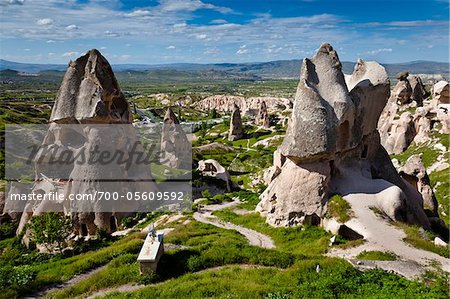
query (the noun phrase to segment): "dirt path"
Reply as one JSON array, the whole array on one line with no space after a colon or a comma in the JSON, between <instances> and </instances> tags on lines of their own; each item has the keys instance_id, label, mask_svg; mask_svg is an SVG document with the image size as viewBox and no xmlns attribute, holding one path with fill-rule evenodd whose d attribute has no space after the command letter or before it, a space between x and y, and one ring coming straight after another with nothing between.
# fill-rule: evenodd
<instances>
[{"instance_id":1,"label":"dirt path","mask_svg":"<svg viewBox=\"0 0 450 299\"><path fill-rule=\"evenodd\" d=\"M342 257L350 260L355 258L361 251L388 251L392 252L398 256L398 261L386 262L361 262L367 266L371 264L387 270L391 270L410 278L421 275L425 269L429 267L432 261L438 262L444 271L450 272L450 260L432 252L413 247L402 240L407 236L402 230L388 223L388 221L377 215L369 208L376 205L376 200L377 196L387 196L382 193L389 194L394 187L382 188L377 192L369 191L371 192L356 192L348 194L342 197L350 204L355 217L347 222L346 225L364 236L366 241L363 245L357 247L344 249L333 249L328 255ZM351 176L353 182L365 179ZM351 188L351 182L346 182L342 182Z\"/></svg>"},{"instance_id":2,"label":"dirt path","mask_svg":"<svg viewBox=\"0 0 450 299\"><path fill-rule=\"evenodd\" d=\"M144 285L124 284L120 286L108 288L106 289L102 289L94 293L87 297L85 298L88 299L99 298L110 294L113 293L119 292L119 293L136 291L145 287L147 286L145 285Z\"/></svg>"},{"instance_id":3,"label":"dirt path","mask_svg":"<svg viewBox=\"0 0 450 299\"><path fill-rule=\"evenodd\" d=\"M75 276L69 280L60 284L50 286L33 294L24 297L22 298L29 299L42 298L44 297L49 293L53 291L61 289L70 287L83 280L88 278L93 275L103 270L106 266L101 266L85 273L78 275Z\"/></svg>"},{"instance_id":4,"label":"dirt path","mask_svg":"<svg viewBox=\"0 0 450 299\"><path fill-rule=\"evenodd\" d=\"M209 205L202 208L198 211L194 213L193 218L198 221L216 226L222 228L230 230L234 230L245 236L248 240L251 245L257 246L270 249L275 247L273 240L268 236L253 230L237 225L228 222L222 221L212 214L215 211L233 207L240 203L239 201L228 202L228 203L213 205Z\"/></svg>"}]
</instances>

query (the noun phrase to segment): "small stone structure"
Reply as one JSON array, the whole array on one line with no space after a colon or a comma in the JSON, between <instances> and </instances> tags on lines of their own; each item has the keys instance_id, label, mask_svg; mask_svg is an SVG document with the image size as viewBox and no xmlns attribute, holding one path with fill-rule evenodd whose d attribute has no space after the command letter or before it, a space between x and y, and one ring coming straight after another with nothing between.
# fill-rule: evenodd
<instances>
[{"instance_id":1,"label":"small stone structure","mask_svg":"<svg viewBox=\"0 0 450 299\"><path fill-rule=\"evenodd\" d=\"M137 259L139 263L140 267L140 274L146 274L157 270L158 263L160 259L164 252L164 244L163 240L164 234L162 231L156 231L152 224L151 226L145 240Z\"/></svg>"}]
</instances>

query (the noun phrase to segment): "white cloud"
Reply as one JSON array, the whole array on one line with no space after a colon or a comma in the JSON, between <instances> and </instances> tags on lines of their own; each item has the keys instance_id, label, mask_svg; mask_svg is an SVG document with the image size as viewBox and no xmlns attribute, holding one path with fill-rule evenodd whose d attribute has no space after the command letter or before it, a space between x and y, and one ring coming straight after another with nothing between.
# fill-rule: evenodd
<instances>
[{"instance_id":1,"label":"white cloud","mask_svg":"<svg viewBox=\"0 0 450 299\"><path fill-rule=\"evenodd\" d=\"M103 46L99 48L102 50L104 50L108 48L104 46Z\"/></svg>"},{"instance_id":2,"label":"white cloud","mask_svg":"<svg viewBox=\"0 0 450 299\"><path fill-rule=\"evenodd\" d=\"M272 45L267 48L267 52L270 54L275 54L280 52L283 51L284 48L283 47L279 47L276 45Z\"/></svg>"},{"instance_id":3,"label":"white cloud","mask_svg":"<svg viewBox=\"0 0 450 299\"><path fill-rule=\"evenodd\" d=\"M206 34L202 33L203 34L195 34L194 37L198 40L203 40L207 39L208 36Z\"/></svg>"},{"instance_id":4,"label":"white cloud","mask_svg":"<svg viewBox=\"0 0 450 299\"><path fill-rule=\"evenodd\" d=\"M391 52L394 50L390 48L381 48L379 49L378 49L366 52L369 55L376 55L383 52Z\"/></svg>"},{"instance_id":5,"label":"white cloud","mask_svg":"<svg viewBox=\"0 0 450 299\"><path fill-rule=\"evenodd\" d=\"M108 30L107 29L104 33L105 36L110 37L119 37L120 35L119 33L110 31Z\"/></svg>"},{"instance_id":6,"label":"white cloud","mask_svg":"<svg viewBox=\"0 0 450 299\"><path fill-rule=\"evenodd\" d=\"M208 9L217 11L223 13L229 13L233 12L231 8L217 6L197 0L160 0L160 7L162 11L173 12L190 12L195 11L201 9Z\"/></svg>"},{"instance_id":7,"label":"white cloud","mask_svg":"<svg viewBox=\"0 0 450 299\"><path fill-rule=\"evenodd\" d=\"M47 40L46 43L54 43L57 41L51 40Z\"/></svg>"},{"instance_id":8,"label":"white cloud","mask_svg":"<svg viewBox=\"0 0 450 299\"><path fill-rule=\"evenodd\" d=\"M71 52L66 52L62 54L62 57L70 57L79 55L79 52L73 51L69 51Z\"/></svg>"},{"instance_id":9,"label":"white cloud","mask_svg":"<svg viewBox=\"0 0 450 299\"><path fill-rule=\"evenodd\" d=\"M69 25L64 28L67 30L76 30L80 28L76 25L74 24L73 24Z\"/></svg>"},{"instance_id":10,"label":"white cloud","mask_svg":"<svg viewBox=\"0 0 450 299\"><path fill-rule=\"evenodd\" d=\"M125 16L128 17L143 17L151 15L151 12L148 10L142 10L138 9L130 13L126 13Z\"/></svg>"},{"instance_id":11,"label":"white cloud","mask_svg":"<svg viewBox=\"0 0 450 299\"><path fill-rule=\"evenodd\" d=\"M236 55L243 55L248 53L250 51L247 49L247 45L241 45L243 46L239 46L241 47L237 50Z\"/></svg>"},{"instance_id":12,"label":"white cloud","mask_svg":"<svg viewBox=\"0 0 450 299\"><path fill-rule=\"evenodd\" d=\"M23 51L27 51L27 52L32 50L28 48L24 48L26 49L23 49Z\"/></svg>"},{"instance_id":13,"label":"white cloud","mask_svg":"<svg viewBox=\"0 0 450 299\"><path fill-rule=\"evenodd\" d=\"M169 46L165 48L170 50L171 49L175 49L176 47L172 45Z\"/></svg>"},{"instance_id":14,"label":"white cloud","mask_svg":"<svg viewBox=\"0 0 450 299\"><path fill-rule=\"evenodd\" d=\"M44 18L37 20L36 24L42 26L49 26L53 24L53 20L49 18Z\"/></svg>"}]
</instances>

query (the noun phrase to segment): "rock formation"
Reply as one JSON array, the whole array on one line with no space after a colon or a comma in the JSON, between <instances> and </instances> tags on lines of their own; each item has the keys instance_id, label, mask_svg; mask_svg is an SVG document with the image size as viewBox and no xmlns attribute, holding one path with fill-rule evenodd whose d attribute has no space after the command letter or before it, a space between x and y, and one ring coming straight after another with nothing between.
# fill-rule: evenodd
<instances>
[{"instance_id":1,"label":"rock formation","mask_svg":"<svg viewBox=\"0 0 450 299\"><path fill-rule=\"evenodd\" d=\"M352 74L346 84L337 53L329 44L323 44L312 59L304 59L294 103L292 118L288 127L285 139L279 149L282 156L286 157L286 161L282 165L278 175L269 179L270 183L261 196L257 209L266 219L269 224L276 226L287 226L305 223L315 223L325 216L328 201L332 194L339 194L343 196L360 196L362 200L373 200L373 204L393 219L416 223L429 229L430 223L423 209L421 194L398 175L387 153L381 145L377 127L378 119L389 97L390 85L386 70L376 62L358 61Z\"/></svg>"},{"instance_id":2,"label":"rock formation","mask_svg":"<svg viewBox=\"0 0 450 299\"><path fill-rule=\"evenodd\" d=\"M433 87L433 99L437 100L438 103L443 104L450 104L450 91L449 82L445 81L438 81Z\"/></svg>"},{"instance_id":3,"label":"rock formation","mask_svg":"<svg viewBox=\"0 0 450 299\"><path fill-rule=\"evenodd\" d=\"M215 95L206 98L193 104L194 108L204 111L210 111L214 109L219 112L227 112L229 113L233 111L236 104L239 108L243 116L256 116L260 108L261 102L265 102L268 113L278 113L292 108L291 100L286 98L264 97L253 97L247 98L239 96Z\"/></svg>"},{"instance_id":4,"label":"rock formation","mask_svg":"<svg viewBox=\"0 0 450 299\"><path fill-rule=\"evenodd\" d=\"M448 104L447 103L446 107L438 107L437 112L437 118L438 120L441 124L441 128L439 131L440 133L445 134L450 134L450 105Z\"/></svg>"},{"instance_id":5,"label":"rock formation","mask_svg":"<svg viewBox=\"0 0 450 299\"><path fill-rule=\"evenodd\" d=\"M394 119L389 121L385 121L383 126L380 128L381 142L384 147L389 154L399 154L405 151L414 139L416 135L415 123L414 123L412 115L408 112L404 112L399 119Z\"/></svg>"},{"instance_id":6,"label":"rock formation","mask_svg":"<svg viewBox=\"0 0 450 299\"><path fill-rule=\"evenodd\" d=\"M57 96L50 118L50 122L65 123L78 123L89 122L95 120L95 123L131 123L132 119L129 105L121 92L111 67L106 59L96 50L90 50L87 54L77 59L76 61L70 62Z\"/></svg>"},{"instance_id":7,"label":"rock formation","mask_svg":"<svg viewBox=\"0 0 450 299\"><path fill-rule=\"evenodd\" d=\"M233 111L231 115L230 123L230 127L229 131L228 140L233 141L241 139L243 136L243 127L242 123L240 110L238 106L236 104Z\"/></svg>"},{"instance_id":8,"label":"rock formation","mask_svg":"<svg viewBox=\"0 0 450 299\"><path fill-rule=\"evenodd\" d=\"M269 115L267 109L267 107L265 101L262 101L261 100L259 109L255 119L256 125L261 126L265 128L269 128L270 125L269 120Z\"/></svg>"},{"instance_id":9,"label":"rock formation","mask_svg":"<svg viewBox=\"0 0 450 299\"><path fill-rule=\"evenodd\" d=\"M432 126L431 125L431 120L432 116L430 114L430 110L426 107L418 107L415 112L414 117L414 125L416 132L416 136L414 137L414 141L417 145L418 144L426 142L430 140L430 134Z\"/></svg>"},{"instance_id":10,"label":"rock formation","mask_svg":"<svg viewBox=\"0 0 450 299\"><path fill-rule=\"evenodd\" d=\"M138 154L144 154L144 150L138 141L135 130L131 124L132 118L129 105L121 91L109 63L97 50L91 50L75 61L70 62L57 96L51 115L49 129L40 150L35 157L36 181L32 193L45 193L53 192L62 193L67 198L68 194L90 194L100 191L123 194L127 191L144 191L157 190L147 165L133 163L130 168L114 163L86 163L86 161L94 161L97 153L108 152L128 154L132 149ZM113 206L104 201L81 202L75 208L70 201L56 202L47 200L30 206L22 216L19 232L33 215L38 215L47 211L58 211L71 215L77 235L93 235L99 228L111 233L120 225L120 219L130 213L122 211L119 204ZM64 151L70 153L75 163L63 166L49 164L50 155ZM135 180L139 183L134 184L128 181ZM78 155L81 151L85 155ZM135 144L136 148L130 149Z\"/></svg>"},{"instance_id":11,"label":"rock formation","mask_svg":"<svg viewBox=\"0 0 450 299\"><path fill-rule=\"evenodd\" d=\"M431 140L430 132L435 126L440 124L439 132L446 134L450 133L450 104L441 103L441 101L446 101L448 93L446 90L447 82L443 81L436 83L434 88L432 100L427 100L428 93L425 90L418 75L410 78L414 91L411 97L417 102L417 108L412 119L407 107L402 107L397 104L397 98L392 95L379 119L378 128L381 138L381 142L389 154L398 154L406 150L412 141L417 144L427 142ZM406 111L398 118L398 114L401 110Z\"/></svg>"},{"instance_id":12,"label":"rock formation","mask_svg":"<svg viewBox=\"0 0 450 299\"><path fill-rule=\"evenodd\" d=\"M226 185L226 188L227 192L230 192L232 187L232 183L231 178L228 171L221 165L215 160L211 159L207 159L209 160L200 160L198 165L198 169L204 177L205 176L213 177L215 178L224 181Z\"/></svg>"},{"instance_id":13,"label":"rock formation","mask_svg":"<svg viewBox=\"0 0 450 299\"><path fill-rule=\"evenodd\" d=\"M192 147L190 142L189 142L185 133L172 109L168 108L164 117L164 122L161 137L161 146L160 163L174 169L186 169L191 168L192 160Z\"/></svg>"},{"instance_id":14,"label":"rock formation","mask_svg":"<svg viewBox=\"0 0 450 299\"><path fill-rule=\"evenodd\" d=\"M423 102L429 95L424 86L420 77L416 75L413 75L409 80L410 85L412 90L411 99L416 102L417 106L418 107L419 107L423 106Z\"/></svg>"},{"instance_id":15,"label":"rock formation","mask_svg":"<svg viewBox=\"0 0 450 299\"><path fill-rule=\"evenodd\" d=\"M281 169L286 161L286 157L281 154L279 149L276 149L273 155L273 166L265 170L263 177L264 181L264 183L268 185L281 173Z\"/></svg>"},{"instance_id":16,"label":"rock formation","mask_svg":"<svg viewBox=\"0 0 450 299\"><path fill-rule=\"evenodd\" d=\"M423 200L424 209L428 210L430 215L434 216L438 216L438 204L431 186L429 178L420 155L413 155L409 157L404 166L400 168L399 172L400 176L410 184L421 193Z\"/></svg>"},{"instance_id":17,"label":"rock formation","mask_svg":"<svg viewBox=\"0 0 450 299\"><path fill-rule=\"evenodd\" d=\"M402 72L396 75L396 77L398 81L393 90L391 94L392 99L396 102L403 104L407 103L410 101L413 90L407 78L409 74L408 72Z\"/></svg>"}]
</instances>

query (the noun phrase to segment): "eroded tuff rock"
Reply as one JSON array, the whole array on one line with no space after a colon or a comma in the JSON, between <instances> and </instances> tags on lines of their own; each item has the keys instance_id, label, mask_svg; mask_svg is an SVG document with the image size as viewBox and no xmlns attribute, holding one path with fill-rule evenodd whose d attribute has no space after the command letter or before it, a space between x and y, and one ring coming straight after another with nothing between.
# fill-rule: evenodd
<instances>
[{"instance_id":1,"label":"eroded tuff rock","mask_svg":"<svg viewBox=\"0 0 450 299\"><path fill-rule=\"evenodd\" d=\"M399 154L405 151L412 142L416 135L416 131L415 124L413 120L413 116L409 112L405 112L401 114L400 119L393 119L388 121L384 121L384 126L380 127L381 142L384 147L389 154Z\"/></svg>"},{"instance_id":2,"label":"eroded tuff rock","mask_svg":"<svg viewBox=\"0 0 450 299\"><path fill-rule=\"evenodd\" d=\"M279 173L269 179L270 183L261 196L257 209L266 219L269 224L276 226L285 226L315 222L326 214L327 202L332 194L341 194L344 198L349 195L360 194L362 200L373 200L378 207L393 219L407 221L429 228L430 223L423 209L421 194L398 175L387 153L381 145L377 127L377 121L389 97L390 91L390 83L385 69L377 63L359 60L351 77L345 82L338 56L330 44L323 44L312 59L305 59L302 66L300 80L295 98L292 116L285 139L279 149L282 156L287 157Z\"/></svg>"},{"instance_id":3,"label":"eroded tuff rock","mask_svg":"<svg viewBox=\"0 0 450 299\"><path fill-rule=\"evenodd\" d=\"M417 107L419 107L423 106L423 102L429 95L429 94L426 90L424 85L420 77L416 75L413 75L409 80L410 85L412 90L411 99L417 103Z\"/></svg>"},{"instance_id":4,"label":"eroded tuff rock","mask_svg":"<svg viewBox=\"0 0 450 299\"><path fill-rule=\"evenodd\" d=\"M193 104L194 108L204 111L211 111L213 108L220 112L232 112L236 104L239 108L243 116L256 116L260 108L261 102L265 102L268 113L277 113L292 108L292 104L291 100L286 98L264 97L253 97L247 98L239 96L215 95L206 98Z\"/></svg>"},{"instance_id":5,"label":"eroded tuff rock","mask_svg":"<svg viewBox=\"0 0 450 299\"><path fill-rule=\"evenodd\" d=\"M240 110L238 106L236 104L233 111L231 115L230 123L230 127L229 131L228 140L233 141L241 139L243 136L243 128Z\"/></svg>"},{"instance_id":6,"label":"eroded tuff rock","mask_svg":"<svg viewBox=\"0 0 450 299\"><path fill-rule=\"evenodd\" d=\"M445 81L438 81L433 87L433 99L437 100L439 104L449 104L450 102L450 87L449 82Z\"/></svg>"},{"instance_id":7,"label":"eroded tuff rock","mask_svg":"<svg viewBox=\"0 0 450 299\"><path fill-rule=\"evenodd\" d=\"M439 132L446 134L450 133L450 104L441 103L440 100L445 98L446 94L445 87L447 83L445 80L436 87L431 100L426 98L428 94L424 89L418 76L413 76L410 78L417 96L416 98L413 93L412 97L420 107L417 107L412 117L408 111L411 107L403 106L397 102L395 97L391 97L381 115L378 124L378 128L381 138L381 142L389 154L399 154L406 150L412 142L419 144L427 142L432 139L430 132L439 125ZM401 110L405 111L398 117Z\"/></svg>"},{"instance_id":8,"label":"eroded tuff rock","mask_svg":"<svg viewBox=\"0 0 450 299\"><path fill-rule=\"evenodd\" d=\"M49 127L40 151L37 153L35 161L36 179L32 192L46 194L53 192L64 194L90 194L101 191L122 194L129 190L140 191L158 190L152 182L149 167L143 164L133 164L130 168L114 163L85 163L98 154L105 150L112 154L118 152L128 154L132 145L137 145L133 150L137 154L144 154L144 150L137 137L135 130L131 124L131 116L130 107L119 88L117 81L107 60L96 50L90 50L85 55L70 63L60 88L51 114ZM123 213L119 206L117 211L105 201L82 201L75 210L69 200L60 201L44 200L27 206L20 222L18 233L22 230L31 217L49 211L56 211L70 215L74 224L74 233L78 235L93 235L99 228L111 233L120 225L121 218L131 213ZM62 167L49 164L50 155L69 151L75 163ZM132 185L130 179L139 182ZM112 180L114 183L104 183ZM81 151L85 155L78 155Z\"/></svg>"},{"instance_id":9,"label":"eroded tuff rock","mask_svg":"<svg viewBox=\"0 0 450 299\"><path fill-rule=\"evenodd\" d=\"M208 160L203 160L199 161L198 168L202 175L212 177L221 180L225 183L227 192L230 192L232 187L232 183L231 178L228 171L214 159L206 159Z\"/></svg>"},{"instance_id":10,"label":"eroded tuff rock","mask_svg":"<svg viewBox=\"0 0 450 299\"><path fill-rule=\"evenodd\" d=\"M265 102L266 101L261 101L260 104L259 109L258 111L255 119L256 125L261 126L265 128L269 128L270 124L269 119L269 115L267 110L267 106Z\"/></svg>"},{"instance_id":11,"label":"eroded tuff rock","mask_svg":"<svg viewBox=\"0 0 450 299\"><path fill-rule=\"evenodd\" d=\"M131 123L131 117L130 108L122 93L109 63L96 49L89 51L83 56L74 61L70 62L57 96L50 118L50 122L65 123L88 122L95 119L95 123Z\"/></svg>"},{"instance_id":12,"label":"eroded tuff rock","mask_svg":"<svg viewBox=\"0 0 450 299\"><path fill-rule=\"evenodd\" d=\"M404 166L400 168L399 173L402 178L421 193L423 200L424 208L429 211L430 215L434 216L438 216L438 203L435 196L431 186L429 178L420 155L413 155L408 158Z\"/></svg>"},{"instance_id":13,"label":"eroded tuff rock","mask_svg":"<svg viewBox=\"0 0 450 299\"><path fill-rule=\"evenodd\" d=\"M160 160L161 164L168 166L171 168L175 169L179 168L184 169L191 167L192 160L191 149L191 144L188 139L177 118L171 108L168 108L164 117L161 138L161 149Z\"/></svg>"},{"instance_id":14,"label":"eroded tuff rock","mask_svg":"<svg viewBox=\"0 0 450 299\"><path fill-rule=\"evenodd\" d=\"M396 102L403 104L407 103L410 101L413 90L407 78L409 74L408 72L402 72L396 75L398 81L393 90L391 94L392 99Z\"/></svg>"}]
</instances>

